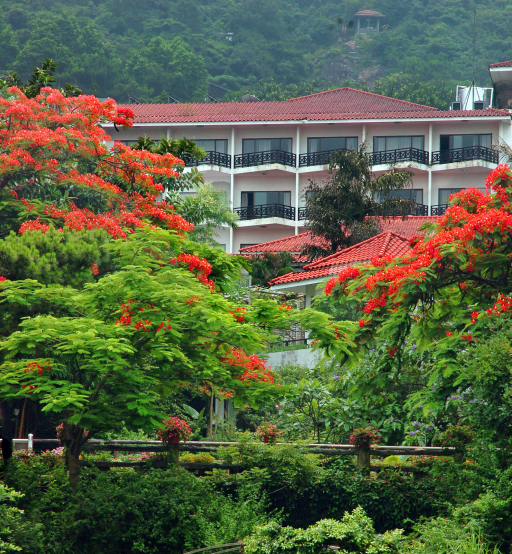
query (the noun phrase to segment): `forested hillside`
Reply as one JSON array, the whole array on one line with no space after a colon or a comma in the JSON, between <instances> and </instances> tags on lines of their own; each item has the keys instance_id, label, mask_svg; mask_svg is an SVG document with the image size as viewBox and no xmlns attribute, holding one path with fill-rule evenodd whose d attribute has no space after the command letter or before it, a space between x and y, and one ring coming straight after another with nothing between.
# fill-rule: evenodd
<instances>
[{"instance_id":1,"label":"forested hillside","mask_svg":"<svg viewBox=\"0 0 512 554\"><path fill-rule=\"evenodd\" d=\"M442 105L453 95L453 85L471 81L473 50L473 0L17 0L0 0L0 74L16 70L25 78L46 55L59 61L59 79L80 86L85 92L127 101L129 95L147 101L167 101L168 94L182 101L203 100L209 81L234 91L227 97L233 99L243 92L255 93L262 99L282 98L345 84L373 89L385 94ZM475 72L477 83L484 86L489 84L487 64L512 58L512 5L509 0L477 0L476 5L476 41ZM351 25L355 12L371 8L385 15L381 23L388 28L370 38L355 35L355 27Z\"/></svg>"}]
</instances>

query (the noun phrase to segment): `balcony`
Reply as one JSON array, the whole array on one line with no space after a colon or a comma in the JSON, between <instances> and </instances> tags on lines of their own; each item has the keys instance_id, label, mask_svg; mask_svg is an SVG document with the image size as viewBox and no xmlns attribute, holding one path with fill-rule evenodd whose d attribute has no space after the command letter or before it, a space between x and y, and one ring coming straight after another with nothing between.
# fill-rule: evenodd
<instances>
[{"instance_id":1,"label":"balcony","mask_svg":"<svg viewBox=\"0 0 512 554\"><path fill-rule=\"evenodd\" d=\"M494 164L499 164L499 153L493 149L481 146L474 146L472 147L468 147L456 149L440 151L432 153L432 164L446 164L453 163L476 160L479 160Z\"/></svg>"},{"instance_id":2,"label":"balcony","mask_svg":"<svg viewBox=\"0 0 512 554\"><path fill-rule=\"evenodd\" d=\"M400 149L370 153L370 157L372 165L394 164L404 162L414 162L426 165L429 163L429 153L426 151L414 148L406 148L404 149Z\"/></svg>"},{"instance_id":3,"label":"balcony","mask_svg":"<svg viewBox=\"0 0 512 554\"><path fill-rule=\"evenodd\" d=\"M193 167L200 165L216 165L220 167L231 168L231 156L220 152L210 151L206 151L206 157L201 159L193 159L188 162L187 165Z\"/></svg>"},{"instance_id":4,"label":"balcony","mask_svg":"<svg viewBox=\"0 0 512 554\"><path fill-rule=\"evenodd\" d=\"M330 163L331 158L333 154L339 151L349 151L346 149L340 149L336 150L332 150L302 154L299 157L299 167L307 166L326 165Z\"/></svg>"},{"instance_id":5,"label":"balcony","mask_svg":"<svg viewBox=\"0 0 512 554\"><path fill-rule=\"evenodd\" d=\"M299 207L298 212L298 219L299 221L308 219L307 218L307 208L305 207Z\"/></svg>"},{"instance_id":6,"label":"balcony","mask_svg":"<svg viewBox=\"0 0 512 554\"><path fill-rule=\"evenodd\" d=\"M444 215L446 211L449 206L449 204L441 204L437 205L432 205L431 208L431 215L434 216L440 216Z\"/></svg>"},{"instance_id":7,"label":"balcony","mask_svg":"<svg viewBox=\"0 0 512 554\"><path fill-rule=\"evenodd\" d=\"M234 162L234 168L243 168L271 164L279 164L291 167L296 167L296 155L292 153L281 150L270 150L268 151L258 152L235 155Z\"/></svg>"},{"instance_id":8,"label":"balcony","mask_svg":"<svg viewBox=\"0 0 512 554\"><path fill-rule=\"evenodd\" d=\"M270 218L281 218L293 221L295 221L295 208L291 206L287 205L274 203L274 204L257 205L253 206L234 208L233 211L238 214L240 221Z\"/></svg>"},{"instance_id":9,"label":"balcony","mask_svg":"<svg viewBox=\"0 0 512 554\"><path fill-rule=\"evenodd\" d=\"M383 215L385 216L396 217L404 215L412 216L428 216L428 206L420 203L416 203L416 204L406 211L405 214L398 210L387 210Z\"/></svg>"}]
</instances>

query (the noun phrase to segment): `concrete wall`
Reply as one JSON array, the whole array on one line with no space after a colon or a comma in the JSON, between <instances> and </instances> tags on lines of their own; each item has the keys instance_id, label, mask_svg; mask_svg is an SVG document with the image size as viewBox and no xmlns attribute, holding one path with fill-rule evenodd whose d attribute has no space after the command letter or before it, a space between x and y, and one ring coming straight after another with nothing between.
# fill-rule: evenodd
<instances>
[{"instance_id":1,"label":"concrete wall","mask_svg":"<svg viewBox=\"0 0 512 554\"><path fill-rule=\"evenodd\" d=\"M273 352L267 355L268 362L273 369L277 369L286 365L291 364L303 366L312 369L320 360L322 356L319 351L314 351L310 348L306 349L278 352Z\"/></svg>"}]
</instances>

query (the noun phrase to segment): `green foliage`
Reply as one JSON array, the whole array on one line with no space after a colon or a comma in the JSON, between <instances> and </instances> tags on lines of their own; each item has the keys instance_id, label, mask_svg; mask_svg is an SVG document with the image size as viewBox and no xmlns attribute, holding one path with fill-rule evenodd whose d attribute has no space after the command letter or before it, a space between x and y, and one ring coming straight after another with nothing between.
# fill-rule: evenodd
<instances>
[{"instance_id":1,"label":"green foliage","mask_svg":"<svg viewBox=\"0 0 512 554\"><path fill-rule=\"evenodd\" d=\"M161 470L143 469L139 471L121 469L105 473L94 470L83 470L81 491L70 498L63 457L54 466L44 459L29 465L20 460L14 460L8 474L9 479L25 496L21 505L29 519L37 523L34 529L44 528L44 534L40 538L44 552L63 554L70 552L89 552L93 554L158 554L162 552L177 554L205 546L237 541L240 537L251 533L255 525L262 525L268 521L265 511L267 501L258 498L249 491L233 499L218 494L208 481L196 477L184 470L177 469ZM40 551L27 549L31 553Z\"/></svg>"},{"instance_id":2,"label":"green foliage","mask_svg":"<svg viewBox=\"0 0 512 554\"><path fill-rule=\"evenodd\" d=\"M41 534L41 525L34 525L25 518L23 511L16 507L15 503L24 495L0 482L0 554L15 552L29 551L35 554L41 552L40 548Z\"/></svg>"},{"instance_id":3,"label":"green foliage","mask_svg":"<svg viewBox=\"0 0 512 554\"><path fill-rule=\"evenodd\" d=\"M217 236L216 231L220 226L228 226L233 228L237 228L238 215L232 211L230 203L225 192L215 188L210 184L200 184L194 192L180 199L177 198L174 204L176 211L188 221L195 225L195 229L188 234L191 239L201 243L217 244L215 240Z\"/></svg>"},{"instance_id":4,"label":"green foliage","mask_svg":"<svg viewBox=\"0 0 512 554\"><path fill-rule=\"evenodd\" d=\"M291 527L284 527L274 522L262 527L257 527L254 534L244 540L244 551L248 554L316 554L325 550L327 546L338 545L344 552L384 554L397 553L399 542L402 538L402 530L396 530L379 535L376 534L371 520L359 506L350 514L346 512L341 521L326 519L321 520L306 529L295 529Z\"/></svg>"},{"instance_id":5,"label":"green foliage","mask_svg":"<svg viewBox=\"0 0 512 554\"><path fill-rule=\"evenodd\" d=\"M102 229L71 231L64 233L57 231L52 227L48 232L44 233L29 232L22 235L12 232L0 242L0 274L10 280L15 281L30 278L34 279L43 284L58 284L78 287L95 279L91 270L91 266L94 262L101 270L109 268L111 259L109 251L102 247L110 241L110 237L106 231Z\"/></svg>"},{"instance_id":6,"label":"green foliage","mask_svg":"<svg viewBox=\"0 0 512 554\"><path fill-rule=\"evenodd\" d=\"M252 280L252 284L257 286L268 287L271 280L279 276L284 275L293 271L291 266L293 261L292 255L288 252L280 252L278 253L266 252L261 255L252 257L250 261Z\"/></svg>"}]
</instances>

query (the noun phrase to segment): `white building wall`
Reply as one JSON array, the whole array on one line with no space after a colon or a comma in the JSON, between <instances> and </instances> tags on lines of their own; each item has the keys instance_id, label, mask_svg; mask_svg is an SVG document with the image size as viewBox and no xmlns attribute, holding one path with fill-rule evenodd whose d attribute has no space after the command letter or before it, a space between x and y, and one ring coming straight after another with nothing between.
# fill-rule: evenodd
<instances>
[{"instance_id":1,"label":"white building wall","mask_svg":"<svg viewBox=\"0 0 512 554\"><path fill-rule=\"evenodd\" d=\"M242 154L242 142L244 138L292 138L292 152L296 154L307 154L307 139L313 137L357 137L359 146L365 139L370 153L373 149L373 137L378 136L397 136L424 135L424 150L440 151L440 136L444 134L493 134L493 145L503 141L512 146L512 129L510 119L499 119L487 120L480 117L460 121L455 117L442 120L433 118L429 121L403 120L386 121L296 122L243 123L176 125L169 124L139 125L127 129L121 128L118 133L112 128L106 129L114 140L133 140L145 135L155 140L162 138L228 139L228 154ZM298 159L296 168L277 164L245 168L222 168L215 166L199 166L207 182L212 182L216 188L224 190L233 203L233 208L241 207L241 193L245 191L291 191L291 207L304 206L303 194L309 179L320 181L328 178L327 166L298 167ZM495 165L480 160L429 166L412 162L402 163L397 167L409 169L413 174L413 188L423 190L423 204L429 204L429 182L431 202L429 206L438 206L440 189L472 187L483 188L486 175ZM271 218L263 220L240 221L240 228L232 232L228 229L219 230L219 242L226 245L227 250L236 253L241 244L253 244L283 238L304 230L304 221ZM379 174L388 169L388 166L375 166L374 171Z\"/></svg>"}]
</instances>

